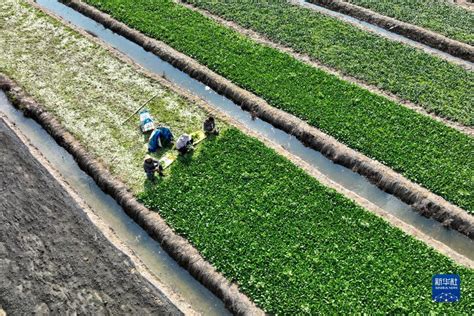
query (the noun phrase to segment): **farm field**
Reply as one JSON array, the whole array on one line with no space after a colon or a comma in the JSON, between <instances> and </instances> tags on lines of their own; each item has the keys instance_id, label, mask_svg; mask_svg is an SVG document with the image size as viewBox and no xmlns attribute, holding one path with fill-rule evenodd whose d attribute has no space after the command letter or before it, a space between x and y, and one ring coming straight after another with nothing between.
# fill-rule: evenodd
<instances>
[{"instance_id":1,"label":"farm field","mask_svg":"<svg viewBox=\"0 0 474 316\"><path fill-rule=\"evenodd\" d=\"M470 126L474 125L473 88L474 76L472 72L408 46L385 39L338 20L308 9L289 4L286 0L278 0L265 3L250 0L236 1L186 0L187 2L254 30L276 42L292 48L297 52L306 54L315 60L421 106L430 112ZM99 4L99 7L129 21L131 13L139 17L142 6L125 4L126 0L109 0L105 1L87 0L90 4ZM162 5L168 1L159 0L147 1L141 0L151 18L155 11L151 7L162 7L159 12L165 17L167 12ZM137 25L138 20L133 22L134 27L143 27L142 31L152 31L149 26ZM121 7L120 16L113 10ZM168 35L161 34L162 38L165 42ZM209 32L220 32L211 28ZM177 41L170 35L172 42ZM159 31L162 26L154 31Z\"/></svg>"},{"instance_id":2,"label":"farm field","mask_svg":"<svg viewBox=\"0 0 474 316\"><path fill-rule=\"evenodd\" d=\"M176 231L188 238L206 258L230 279L235 281L258 305L270 313L302 313L315 311L366 312L407 312L415 309L420 312L465 313L473 309L474 289L474 271L454 264L451 260L397 229L333 191L323 186L283 157L234 128L219 121L222 132L218 137L204 141L195 153L177 161L168 176L155 187L145 184L142 166L144 141L134 121L121 126L122 121L142 102L156 93L161 94L149 107L155 118L172 129L177 134L198 129L205 115L200 109L113 56L105 49L31 7L24 0L6 0L0 3L0 71L16 81L60 120L90 152L131 188L144 203L158 211ZM436 273L460 273L463 280L463 301L453 305L431 303L431 276Z\"/></svg>"},{"instance_id":3,"label":"farm field","mask_svg":"<svg viewBox=\"0 0 474 316\"><path fill-rule=\"evenodd\" d=\"M381 162L415 182L472 213L474 209L473 159L465 159L466 153L472 152L474 142L472 138L442 124L388 100L305 64L284 53L258 44L225 27L214 22L198 13L168 0L137 1L132 4L121 0L110 0L106 1L86 0L133 27L168 44L194 58L240 86L262 97L272 105L303 119L351 147ZM472 86L472 73L465 73L468 77L461 81L464 86ZM465 100L473 100L471 91Z\"/></svg>"},{"instance_id":4,"label":"farm field","mask_svg":"<svg viewBox=\"0 0 474 316\"><path fill-rule=\"evenodd\" d=\"M0 40L2 48L0 55L0 71L21 84L40 104L44 104L84 145L88 150L96 154L97 158L109 166L112 172L131 187L135 193L142 191L145 176L142 172L142 160L146 150L144 139L133 120L121 125L138 106L156 94L160 95L146 107L154 113L161 113L156 119L164 125L172 125L175 134L188 133L200 129L205 115L194 107L184 108L184 101L155 82L143 76L137 76L133 68L110 57L110 53L96 44L63 27L60 23L45 17L41 12L30 9L24 0L10 0L0 5L0 25L3 31ZM14 19L7 18L14 12L22 12ZM34 51L29 46L29 42L36 43ZM36 34L37 28L45 27L40 33ZM52 39L42 41L41 36Z\"/></svg>"},{"instance_id":5,"label":"farm field","mask_svg":"<svg viewBox=\"0 0 474 316\"><path fill-rule=\"evenodd\" d=\"M438 115L470 126L474 125L472 83L474 77L473 73L459 66L454 65L416 49L378 36L336 19L303 7L291 4L284 0L278 0L265 3L250 0L236 1L184 0L186 2L260 33L273 41L292 48L297 52L305 54L322 63L398 96L403 99L411 101Z\"/></svg>"},{"instance_id":6,"label":"farm field","mask_svg":"<svg viewBox=\"0 0 474 316\"><path fill-rule=\"evenodd\" d=\"M181 234L189 238L202 254L230 279L237 281L243 291L270 314L313 313L367 313L376 310L381 313L404 313L415 310L421 313L441 310L430 301L430 297L418 293L430 293L430 273L437 269L452 270L443 258L416 241L334 192L324 187L255 140L245 137L235 129L230 129L214 142L207 143L192 162L184 161L173 167L173 176L161 182L159 186L140 195L145 204L157 210ZM470 277L464 277L464 284L470 284ZM444 311L454 312L452 307Z\"/></svg>"},{"instance_id":7,"label":"farm field","mask_svg":"<svg viewBox=\"0 0 474 316\"><path fill-rule=\"evenodd\" d=\"M348 2L371 10L390 17L425 28L470 45L474 45L474 35L472 31L474 27L474 12L473 12L444 0L401 0L397 1L383 0L349 0Z\"/></svg>"}]
</instances>

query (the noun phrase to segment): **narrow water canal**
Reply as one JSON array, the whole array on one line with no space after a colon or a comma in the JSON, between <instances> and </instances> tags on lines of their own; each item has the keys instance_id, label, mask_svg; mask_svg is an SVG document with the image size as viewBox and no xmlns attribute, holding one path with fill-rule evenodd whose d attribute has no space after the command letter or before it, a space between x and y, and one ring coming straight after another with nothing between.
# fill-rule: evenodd
<instances>
[{"instance_id":1,"label":"narrow water canal","mask_svg":"<svg viewBox=\"0 0 474 316\"><path fill-rule=\"evenodd\" d=\"M82 171L69 153L57 144L53 138L38 124L34 120L24 117L22 113L12 106L2 91L0 91L0 111L8 117L9 121L13 122L30 141L55 168L67 182L103 221L112 228L119 239L125 243L156 277L184 299L196 311L204 315L223 315L230 314L225 308L223 302L216 297L196 280L185 270L178 265L139 225L134 222L116 202L113 198L101 191L92 178Z\"/></svg>"},{"instance_id":2,"label":"narrow water canal","mask_svg":"<svg viewBox=\"0 0 474 316\"><path fill-rule=\"evenodd\" d=\"M308 2L305 0L293 0L293 2L298 4L301 6L338 19L360 27L385 38L411 46L422 50L430 54L435 55L450 62L460 65L470 70L474 70L474 63L454 56L440 50L410 39L404 36L390 31L383 28L342 13L334 11L318 5Z\"/></svg>"},{"instance_id":3,"label":"narrow water canal","mask_svg":"<svg viewBox=\"0 0 474 316\"><path fill-rule=\"evenodd\" d=\"M270 124L258 119L252 119L251 115L230 100L220 95L205 85L144 49L136 44L104 27L100 24L55 0L37 0L38 4L56 14L72 24L93 34L106 43L129 57L149 71L161 75L165 75L167 79L206 101L210 105L226 113L250 129L264 136L283 147L290 152L321 172L331 180L350 190L405 222L468 258L474 259L474 241L456 231L447 229L435 220L423 217L409 206L392 195L386 193L371 183L364 177L342 166L335 164L320 153L305 146L295 137L275 128Z\"/></svg>"}]
</instances>

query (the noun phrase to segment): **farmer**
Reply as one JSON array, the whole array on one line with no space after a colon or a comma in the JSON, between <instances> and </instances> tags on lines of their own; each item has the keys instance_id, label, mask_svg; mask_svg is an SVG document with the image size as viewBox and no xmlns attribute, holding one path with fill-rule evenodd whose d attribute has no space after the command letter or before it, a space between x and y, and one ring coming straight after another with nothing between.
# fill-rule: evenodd
<instances>
[{"instance_id":1,"label":"farmer","mask_svg":"<svg viewBox=\"0 0 474 316\"><path fill-rule=\"evenodd\" d=\"M160 147L161 149L164 145L165 146L173 141L173 136L169 128L165 127L157 127L152 133L149 140L148 147L148 151L151 152L156 152Z\"/></svg>"},{"instance_id":2,"label":"farmer","mask_svg":"<svg viewBox=\"0 0 474 316\"><path fill-rule=\"evenodd\" d=\"M206 135L215 134L213 135L218 135L219 133L218 129L216 127L215 121L214 117L210 116L204 121L203 125L203 129L206 134Z\"/></svg>"},{"instance_id":3,"label":"farmer","mask_svg":"<svg viewBox=\"0 0 474 316\"><path fill-rule=\"evenodd\" d=\"M182 134L178 139L176 143L176 148L181 155L183 155L192 150L193 150L193 141L192 137L188 134Z\"/></svg>"},{"instance_id":4,"label":"farmer","mask_svg":"<svg viewBox=\"0 0 474 316\"><path fill-rule=\"evenodd\" d=\"M158 172L160 177L165 175L163 173L163 168L157 160L152 158L151 156L147 155L144 160L144 162L143 167L149 181L154 182L155 182L156 178L155 177L155 172Z\"/></svg>"}]
</instances>

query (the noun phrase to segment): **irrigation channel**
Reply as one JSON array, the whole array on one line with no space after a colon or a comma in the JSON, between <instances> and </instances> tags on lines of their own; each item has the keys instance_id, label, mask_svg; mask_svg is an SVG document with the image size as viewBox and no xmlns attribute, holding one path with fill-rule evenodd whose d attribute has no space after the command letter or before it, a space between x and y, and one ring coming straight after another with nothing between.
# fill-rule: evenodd
<instances>
[{"instance_id":1,"label":"irrigation channel","mask_svg":"<svg viewBox=\"0 0 474 316\"><path fill-rule=\"evenodd\" d=\"M253 119L251 115L233 102L217 93L205 85L172 66L155 55L146 51L141 47L66 6L55 0L36 0L39 5L61 17L72 24L92 34L129 57L149 71L160 75L164 75L168 80L201 98L214 107L224 112L250 129L264 136L315 168L331 180L350 190L434 239L446 245L460 254L470 259L474 259L474 241L454 230L449 230L445 228L437 221L423 217L409 206L393 196L379 189L362 176L334 163L315 150L306 147L295 137L275 128L270 124L258 119ZM137 252L139 257L144 256L143 261L154 266L163 264L144 259L155 259L159 261L171 261L154 242L146 237L145 232L141 230L128 219L123 211L107 196L99 192L95 185L86 181L88 186L92 187L97 195L98 208L114 204L110 211L105 211L108 215L106 222L121 222L120 229L127 232L126 240L134 236L139 239L131 242L130 247ZM12 121L26 122L7 106L3 102L1 109L10 113ZM48 138L44 150L49 151L49 147L57 146L52 139ZM64 164L64 161L55 158L57 150L53 150L52 163ZM172 274L182 275L172 263L170 263ZM195 287L193 281L183 277L180 282L188 283ZM215 304L200 290L195 290L210 300L209 305ZM34 125L30 122L24 126ZM63 156L68 155L62 150ZM66 176L70 171L66 170ZM82 173L81 177L86 178Z\"/></svg>"},{"instance_id":2,"label":"irrigation channel","mask_svg":"<svg viewBox=\"0 0 474 316\"><path fill-rule=\"evenodd\" d=\"M465 67L470 70L474 70L474 63L468 61L454 56L442 51L416 41L410 39L402 35L392 32L380 27L345 14L331 10L315 4L307 2L306 0L292 0L292 2L298 4L303 7L308 8L321 13L349 23L388 39L402 43L422 50L430 54L435 55L448 61Z\"/></svg>"},{"instance_id":3,"label":"irrigation channel","mask_svg":"<svg viewBox=\"0 0 474 316\"><path fill-rule=\"evenodd\" d=\"M229 115L250 129L264 136L283 147L291 153L317 169L331 180L350 190L429 236L468 258L474 259L474 241L456 231L446 229L437 221L423 217L409 206L392 195L384 192L371 183L364 177L342 166L335 164L320 153L303 145L297 138L286 133L261 120L252 118L250 114L228 99L220 95L205 85L179 70L152 53L146 51L138 45L104 27L100 24L55 0L36 0L38 4L73 24L92 34L129 57L149 71L160 75L164 75L168 80L198 96L208 103Z\"/></svg>"},{"instance_id":4,"label":"irrigation channel","mask_svg":"<svg viewBox=\"0 0 474 316\"><path fill-rule=\"evenodd\" d=\"M17 127L55 168L67 182L105 223L112 228L115 233L136 255L148 269L152 273L163 283L173 290L187 303L191 305L192 309L204 315L231 315L225 308L223 302L216 297L173 260L139 225L134 222L116 202L113 198L101 191L93 179L80 169L74 159L64 148L60 147L50 135L38 124L33 120L25 117L20 111L15 109L8 100L4 92L0 91L0 112L4 113L11 122L15 123Z\"/></svg>"},{"instance_id":5,"label":"irrigation channel","mask_svg":"<svg viewBox=\"0 0 474 316\"><path fill-rule=\"evenodd\" d=\"M262 135L277 144L282 146L288 151L318 170L328 178L369 201L384 210L388 212L432 238L446 245L460 254L470 259L474 259L474 241L457 231L444 228L438 221L426 218L392 195L384 192L370 182L364 177L342 166L335 164L320 153L303 145L297 138L286 133L261 120L252 118L250 114L234 103L193 78L134 43L104 27L100 24L55 0L37 0L38 4L80 28L92 34L129 57L149 71L164 76L170 81L204 100L212 106L224 112L250 129Z\"/></svg>"}]
</instances>

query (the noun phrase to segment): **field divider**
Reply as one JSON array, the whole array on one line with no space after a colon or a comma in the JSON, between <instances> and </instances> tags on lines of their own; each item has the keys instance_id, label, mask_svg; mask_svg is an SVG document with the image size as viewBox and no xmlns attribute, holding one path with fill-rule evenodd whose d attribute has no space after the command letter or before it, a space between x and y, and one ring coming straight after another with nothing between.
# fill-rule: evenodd
<instances>
[{"instance_id":1,"label":"field divider","mask_svg":"<svg viewBox=\"0 0 474 316\"><path fill-rule=\"evenodd\" d=\"M88 152L73 135L68 132L55 117L25 93L15 82L0 74L0 89L6 92L12 104L23 112L25 116L33 118L37 122L54 138L56 142L71 154L82 170L92 177L99 187L106 193L112 196L131 218L135 221L156 240L158 241L166 252L193 276L223 301L226 307L233 313L239 315L260 315L264 314L248 297L240 292L238 286L230 282L209 263L199 253L187 240L174 232L166 223L158 213L151 210L139 203L127 187L120 181L114 178L111 173Z\"/></svg>"},{"instance_id":2,"label":"field divider","mask_svg":"<svg viewBox=\"0 0 474 316\"><path fill-rule=\"evenodd\" d=\"M275 42L268 38L263 34L241 26L233 21L227 20L208 11L197 7L185 0L173 0L177 3L201 14L247 37L260 44L273 48L290 55L301 62L329 73L343 80L357 85L375 94L379 95L419 113L429 117L434 120L438 121L471 137L474 137L474 128L444 117L439 116L434 113L428 111L421 106L411 101L402 98L390 92L344 73L334 68L323 64L314 58L306 54L297 52L290 47Z\"/></svg>"},{"instance_id":3,"label":"field divider","mask_svg":"<svg viewBox=\"0 0 474 316\"><path fill-rule=\"evenodd\" d=\"M436 219L446 227L456 230L474 240L474 218L465 211L419 185L412 182L388 167L352 149L300 119L282 110L270 106L267 102L212 71L188 56L179 52L162 42L148 37L89 5L77 0L60 0L65 4L113 31L141 46L174 66L207 85L218 93L223 95L254 115L291 135L295 136L305 145L320 152L335 163L350 169L365 177L382 190L395 196L412 207L423 216Z\"/></svg>"},{"instance_id":4,"label":"field divider","mask_svg":"<svg viewBox=\"0 0 474 316\"><path fill-rule=\"evenodd\" d=\"M449 38L438 33L404 22L380 14L365 8L353 4L338 0L306 0L309 2L343 14L351 16L355 18L380 27L394 33L404 36L413 40L445 52L453 56L472 62L474 62L474 47Z\"/></svg>"},{"instance_id":5,"label":"field divider","mask_svg":"<svg viewBox=\"0 0 474 316\"><path fill-rule=\"evenodd\" d=\"M90 40L104 47L107 51L118 59L135 67L137 71L150 78L159 82L160 84L183 97L189 102L198 106L207 113L229 124L242 131L248 136L259 139L262 143L287 159L324 185L335 190L346 197L350 199L365 209L384 219L392 225L400 229L409 235L421 241L460 264L469 268L474 268L474 261L460 254L445 244L440 242L400 219L350 190L333 181L323 174L316 168L310 165L300 158L288 152L285 148L256 132L248 128L229 115L205 102L204 100L190 93L159 75L146 70L132 59L96 37L95 35L76 27L70 22L63 20L61 17L29 0L30 4L45 13L61 21L69 27Z\"/></svg>"}]
</instances>

